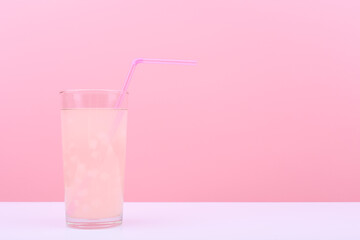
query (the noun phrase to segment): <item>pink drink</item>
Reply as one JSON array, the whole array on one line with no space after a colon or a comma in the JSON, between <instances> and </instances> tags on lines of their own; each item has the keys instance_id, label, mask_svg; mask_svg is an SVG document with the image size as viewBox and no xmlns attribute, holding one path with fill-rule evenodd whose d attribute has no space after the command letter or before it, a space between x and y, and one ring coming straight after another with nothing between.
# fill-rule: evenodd
<instances>
[{"instance_id":1,"label":"pink drink","mask_svg":"<svg viewBox=\"0 0 360 240\"><path fill-rule=\"evenodd\" d=\"M121 223L122 219L125 153L126 149L126 128L127 110L123 109L103 108L66 108L61 110L63 155L64 171L66 212L67 222L71 227L88 228L96 228L113 226ZM116 119L116 127L113 126Z\"/></svg>"},{"instance_id":2,"label":"pink drink","mask_svg":"<svg viewBox=\"0 0 360 240\"><path fill-rule=\"evenodd\" d=\"M177 64L194 65L196 61L161 59L134 59L122 90L86 89L61 91L62 108L61 112L62 120L63 152L65 187L66 221L69 226L79 228L101 228L119 225L122 221L123 194L124 169L126 141L127 97L127 89L137 64L141 63L164 64Z\"/></svg>"}]
</instances>

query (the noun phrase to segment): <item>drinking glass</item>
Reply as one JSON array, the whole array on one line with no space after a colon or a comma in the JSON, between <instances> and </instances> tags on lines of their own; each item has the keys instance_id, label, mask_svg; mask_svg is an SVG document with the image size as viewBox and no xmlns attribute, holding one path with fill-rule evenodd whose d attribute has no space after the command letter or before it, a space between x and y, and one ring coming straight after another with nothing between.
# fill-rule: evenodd
<instances>
[{"instance_id":1,"label":"drinking glass","mask_svg":"<svg viewBox=\"0 0 360 240\"><path fill-rule=\"evenodd\" d=\"M127 112L127 102L128 94L124 93L120 106L117 106L117 101L123 92L117 90L85 89L78 90L68 90L60 92L61 100L61 117L63 164L65 190L66 222L68 226L78 228L104 228L122 224L123 208L123 197L124 175L126 144Z\"/></svg>"}]
</instances>

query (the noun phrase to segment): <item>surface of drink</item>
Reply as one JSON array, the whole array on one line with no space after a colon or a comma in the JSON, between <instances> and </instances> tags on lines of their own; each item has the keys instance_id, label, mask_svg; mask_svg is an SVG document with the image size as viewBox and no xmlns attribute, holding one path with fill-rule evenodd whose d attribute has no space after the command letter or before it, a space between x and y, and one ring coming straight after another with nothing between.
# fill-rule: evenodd
<instances>
[{"instance_id":1,"label":"surface of drink","mask_svg":"<svg viewBox=\"0 0 360 240\"><path fill-rule=\"evenodd\" d=\"M126 132L127 110L120 109L98 108L85 108L81 109L61 109L62 133L64 171L66 214L68 223L79 219L86 220L112 219L121 222L122 218L124 174L126 142ZM113 127L116 121L117 127Z\"/></svg>"}]
</instances>

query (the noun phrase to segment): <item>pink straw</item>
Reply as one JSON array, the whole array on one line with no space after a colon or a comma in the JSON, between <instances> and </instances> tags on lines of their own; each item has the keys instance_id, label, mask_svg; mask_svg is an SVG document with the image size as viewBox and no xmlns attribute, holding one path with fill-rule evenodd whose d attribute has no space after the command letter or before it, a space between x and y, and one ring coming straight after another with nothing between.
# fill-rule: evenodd
<instances>
[{"instance_id":1,"label":"pink straw","mask_svg":"<svg viewBox=\"0 0 360 240\"><path fill-rule=\"evenodd\" d=\"M143 63L164 64L172 64L191 65L195 65L197 61L189 60L180 60L160 59L150 59L138 58L140 59L135 59L132 63L131 67L128 73L126 80L119 97L115 106L115 109L120 107L122 100L126 93L131 80L135 70L135 68L139 63ZM110 136L114 137L116 129L121 119L121 114L117 114L113 125L110 130L111 131Z\"/></svg>"},{"instance_id":2,"label":"pink straw","mask_svg":"<svg viewBox=\"0 0 360 240\"><path fill-rule=\"evenodd\" d=\"M195 65L196 63L196 61L190 60L181 60L161 59L154 59L138 58L133 61L130 69L127 76L125 83L123 87L119 98L115 106L115 108L119 108L119 107L121 104L123 98L126 93L130 82L134 73L136 65L140 63L162 64L172 64L191 65Z\"/></svg>"}]
</instances>

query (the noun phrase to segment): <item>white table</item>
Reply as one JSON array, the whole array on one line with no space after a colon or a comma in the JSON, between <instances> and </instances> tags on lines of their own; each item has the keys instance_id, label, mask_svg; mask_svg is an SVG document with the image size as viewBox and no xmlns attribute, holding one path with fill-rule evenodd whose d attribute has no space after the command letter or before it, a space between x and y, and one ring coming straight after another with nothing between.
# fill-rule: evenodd
<instances>
[{"instance_id":1,"label":"white table","mask_svg":"<svg viewBox=\"0 0 360 240\"><path fill-rule=\"evenodd\" d=\"M65 226L64 213L64 204L57 202L50 203L46 202L30 203L2 203L0 205L0 239L9 240L17 239L52 240L62 239L77 240L109 239L126 240L131 239L138 240L157 239L180 240L189 239L209 239L280 240L304 239L323 240L360 240L360 203L125 203L124 221L121 226L107 229L95 230L86 230L72 229Z\"/></svg>"}]
</instances>

